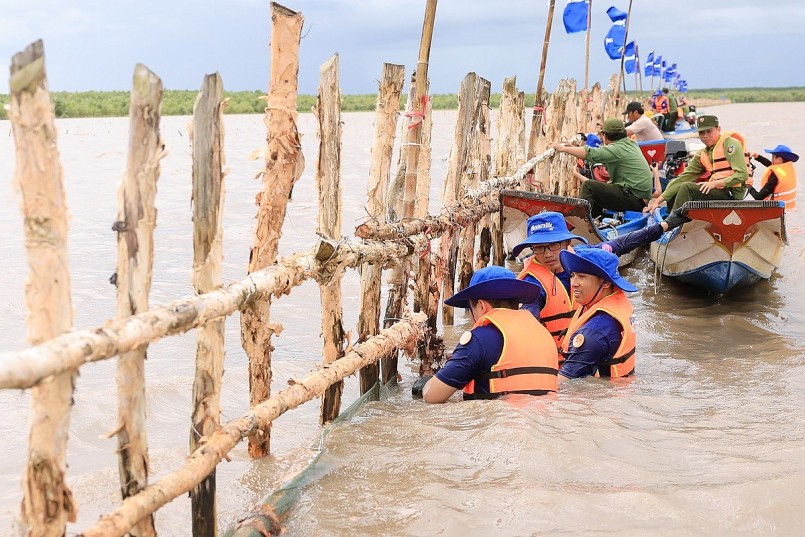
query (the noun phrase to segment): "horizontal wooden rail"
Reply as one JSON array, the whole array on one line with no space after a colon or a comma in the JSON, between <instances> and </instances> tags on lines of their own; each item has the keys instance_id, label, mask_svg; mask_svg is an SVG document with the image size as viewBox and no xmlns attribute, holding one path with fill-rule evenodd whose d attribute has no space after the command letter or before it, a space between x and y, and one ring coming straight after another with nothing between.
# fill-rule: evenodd
<instances>
[{"instance_id":1,"label":"horizontal wooden rail","mask_svg":"<svg viewBox=\"0 0 805 537\"><path fill-rule=\"evenodd\" d=\"M49 376L66 371L89 362L99 361L142 346L166 336L184 332L218 318L232 314L257 296L272 294L279 297L310 278L326 282L336 271L366 263L385 263L392 259L411 255L417 240L412 240L413 246L400 243L367 242L353 239L332 243L322 241L312 250L280 259L277 264L254 273L217 291L178 300L168 305L154 308L146 312L110 322L98 328L66 333L23 351L0 353L0 389L30 388Z\"/></svg>"},{"instance_id":2,"label":"horizontal wooden rail","mask_svg":"<svg viewBox=\"0 0 805 537\"><path fill-rule=\"evenodd\" d=\"M140 520L182 494L186 493L209 474L237 443L253 432L264 428L284 413L319 395L328 387L383 357L400 349L414 350L417 341L423 338L427 327L427 317L423 312L418 312L386 329L364 342L355 346L345 356L298 380L289 380L290 386L254 408L247 414L224 425L212 435L199 440L200 447L191 455L180 469L148 486L136 495L125 499L117 510L108 515L103 516L95 526L80 534L84 537L97 537L122 536Z\"/></svg>"},{"instance_id":3,"label":"horizontal wooden rail","mask_svg":"<svg viewBox=\"0 0 805 537\"><path fill-rule=\"evenodd\" d=\"M484 216L499 209L497 200L485 198L499 189L517 186L536 165L553 155L556 152L552 148L534 157L522 165L512 176L493 178L483 182L479 187L467 192L459 203L444 209L440 215L388 224L372 221L365 222L356 228L356 236L364 239L383 240L397 240L423 234L430 239L439 235L448 228L458 226L462 227L478 220Z\"/></svg>"}]
</instances>

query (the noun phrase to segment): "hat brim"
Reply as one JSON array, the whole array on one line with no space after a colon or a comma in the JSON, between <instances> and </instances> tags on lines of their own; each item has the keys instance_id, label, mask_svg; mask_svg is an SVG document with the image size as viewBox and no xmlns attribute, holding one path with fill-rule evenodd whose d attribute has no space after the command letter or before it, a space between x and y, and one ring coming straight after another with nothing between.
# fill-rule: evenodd
<instances>
[{"instance_id":1,"label":"hat brim","mask_svg":"<svg viewBox=\"0 0 805 537\"><path fill-rule=\"evenodd\" d=\"M769 154L781 156L787 160L793 162L797 162L800 156L792 152L786 151L776 151L773 149L764 149L765 152Z\"/></svg>"},{"instance_id":2,"label":"hat brim","mask_svg":"<svg viewBox=\"0 0 805 537\"><path fill-rule=\"evenodd\" d=\"M540 286L531 282L514 278L506 278L502 279L490 279L468 287L444 300L444 303L452 307L470 309L469 300L517 300L522 303L528 303L536 301L542 290Z\"/></svg>"},{"instance_id":3,"label":"hat brim","mask_svg":"<svg viewBox=\"0 0 805 537\"><path fill-rule=\"evenodd\" d=\"M512 248L512 255L517 256L526 248L534 245L547 244L576 239L586 244L589 242L586 238L567 232L555 231L557 232L551 232L537 233L530 235L523 241Z\"/></svg>"},{"instance_id":4,"label":"hat brim","mask_svg":"<svg viewBox=\"0 0 805 537\"><path fill-rule=\"evenodd\" d=\"M629 292L634 292L639 289L618 274L614 277L610 275L600 267L592 262L569 251L560 252L560 261L565 271L572 272L595 275L609 282L623 290Z\"/></svg>"}]
</instances>

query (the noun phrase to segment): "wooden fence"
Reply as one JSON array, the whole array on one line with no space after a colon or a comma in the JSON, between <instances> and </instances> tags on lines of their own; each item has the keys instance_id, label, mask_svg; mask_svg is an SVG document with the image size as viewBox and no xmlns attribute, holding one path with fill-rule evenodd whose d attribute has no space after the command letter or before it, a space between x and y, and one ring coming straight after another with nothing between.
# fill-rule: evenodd
<instances>
[{"instance_id":1,"label":"wooden fence","mask_svg":"<svg viewBox=\"0 0 805 537\"><path fill-rule=\"evenodd\" d=\"M141 64L135 67L132 85L127 165L119 191L117 296L117 318L90 330L73 331L70 280L66 243L67 221L52 102L47 88L42 41L33 44L12 58L10 117L16 146L15 181L20 185L29 273L26 289L30 349L0 355L0 389L31 389L29 454L24 468L21 520L28 536L62 536L79 509L65 481L65 460L73 391L81 365L117 356L118 451L121 505L80 535L156 535L153 513L179 495L191 492L193 536L216 535L215 467L242 439L249 439L249 453L257 458L270 452L270 423L285 412L322 394L321 424L339 415L343 378L359 371L361 394L396 378L396 358L401 349L420 360L422 373L444 358L435 320L442 297L467 284L472 271L491 262L502 265L504 254L496 194L500 188L522 188L572 196L578 188L569 172L572 159L552 159L546 142L594 130L603 117L620 111L619 103L602 99L599 85L578 95L573 81L562 81L554 94L542 96L547 105L538 132L536 156L526 162L524 102L513 77L504 81L496 126L496 150L491 150L490 83L472 72L461 83L455 136L439 215L428 215L430 180L430 110L427 98L427 55L430 37L426 31L402 129L406 134L395 178L390 174L404 78L404 66L384 64L378 96L376 127L368 182L367 221L356 229L355 237L341 237L341 121L338 55L322 65L318 100L319 150L314 172L319 191L318 243L311 249L278 260L278 244L290 194L304 167L296 121L298 53L302 15L272 3L271 88L266 99L267 147L255 236L245 279L222 286L221 267L224 175L223 82L218 74L206 75L195 105L192 126L192 159L194 243L193 285L197 295L154 308L148 304L152 267L156 185L164 149L160 136L161 80ZM198 328L189 453L185 464L157 482L149 482L145 406L144 360L149 342ZM271 320L271 303L310 278L319 283L322 306L323 365L278 393L270 393L272 337L280 325ZM242 345L249 357L251 410L248 415L220 424L224 318L240 310ZM340 282L347 267L361 270L361 306L357 344L348 347L344 334ZM386 314L380 315L382 269L393 266L386 279L391 288ZM444 310L443 322L453 323L450 308ZM400 319L384 327L380 319ZM405 306L413 295L413 313Z\"/></svg>"}]
</instances>

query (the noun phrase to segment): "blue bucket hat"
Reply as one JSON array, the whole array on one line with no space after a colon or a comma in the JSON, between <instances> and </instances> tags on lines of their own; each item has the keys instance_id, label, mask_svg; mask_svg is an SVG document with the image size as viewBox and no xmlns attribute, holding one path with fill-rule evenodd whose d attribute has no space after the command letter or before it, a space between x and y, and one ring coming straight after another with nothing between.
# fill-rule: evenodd
<instances>
[{"instance_id":1,"label":"blue bucket hat","mask_svg":"<svg viewBox=\"0 0 805 537\"><path fill-rule=\"evenodd\" d=\"M471 278L469 286L444 301L449 306L466 309L470 308L469 300L516 299L521 302L527 303L536 301L542 290L539 285L523 280L519 280L513 272L503 267L497 266L488 266L475 271Z\"/></svg>"},{"instance_id":2,"label":"blue bucket hat","mask_svg":"<svg viewBox=\"0 0 805 537\"><path fill-rule=\"evenodd\" d=\"M569 232L564 216L560 213L551 211L546 211L529 217L526 226L527 238L512 248L512 253L515 257L525 248L533 245L542 244L546 244L575 239L588 243L587 239Z\"/></svg>"},{"instance_id":3,"label":"blue bucket hat","mask_svg":"<svg viewBox=\"0 0 805 537\"><path fill-rule=\"evenodd\" d=\"M589 274L600 277L627 292L635 292L639 289L618 274L618 258L615 254L599 248L578 248L574 253L567 251L560 252L559 258L564 271Z\"/></svg>"},{"instance_id":4,"label":"blue bucket hat","mask_svg":"<svg viewBox=\"0 0 805 537\"><path fill-rule=\"evenodd\" d=\"M774 155L780 156L791 162L797 162L800 156L796 154L787 146L781 144L772 149L764 149L765 152Z\"/></svg>"},{"instance_id":5,"label":"blue bucket hat","mask_svg":"<svg viewBox=\"0 0 805 537\"><path fill-rule=\"evenodd\" d=\"M585 136L586 140L585 142L587 146L595 148L596 147L600 147L602 144L602 140L596 133L590 133Z\"/></svg>"}]
</instances>

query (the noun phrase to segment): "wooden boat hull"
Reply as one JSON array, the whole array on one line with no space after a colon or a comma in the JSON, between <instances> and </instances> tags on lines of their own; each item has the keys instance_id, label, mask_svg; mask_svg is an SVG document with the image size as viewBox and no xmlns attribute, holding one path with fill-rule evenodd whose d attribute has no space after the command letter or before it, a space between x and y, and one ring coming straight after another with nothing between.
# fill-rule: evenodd
<instances>
[{"instance_id":1,"label":"wooden boat hull","mask_svg":"<svg viewBox=\"0 0 805 537\"><path fill-rule=\"evenodd\" d=\"M499 196L501 204L501 222L505 241L509 248L526 239L526 222L529 217L544 211L554 211L563 214L570 231L587 239L591 245L613 239L620 235L645 227L649 219L648 215L629 211L617 214L606 227L599 228L590 215L590 202L577 198L509 190L501 190ZM620 257L620 266L633 262L637 252L633 251ZM609 221L605 217L602 222Z\"/></svg>"},{"instance_id":2,"label":"wooden boat hull","mask_svg":"<svg viewBox=\"0 0 805 537\"><path fill-rule=\"evenodd\" d=\"M687 203L689 217L694 220L665 234L650 246L651 258L664 276L670 276L684 283L702 288L712 293L723 294L733 289L751 285L763 279L768 279L780 263L787 240L784 219L784 203L774 201L696 201Z\"/></svg>"}]
</instances>

